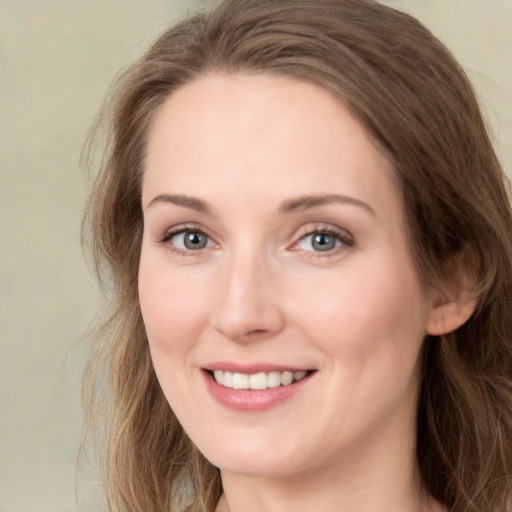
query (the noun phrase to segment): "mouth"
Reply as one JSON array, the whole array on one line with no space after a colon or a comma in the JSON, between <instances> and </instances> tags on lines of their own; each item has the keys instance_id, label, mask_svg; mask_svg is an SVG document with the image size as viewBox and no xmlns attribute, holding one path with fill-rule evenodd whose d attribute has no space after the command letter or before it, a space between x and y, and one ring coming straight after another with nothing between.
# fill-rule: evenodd
<instances>
[{"instance_id":1,"label":"mouth","mask_svg":"<svg viewBox=\"0 0 512 512\"><path fill-rule=\"evenodd\" d=\"M255 412L269 410L292 399L296 395L302 396L305 389L309 388L317 369L261 362L245 363L230 361L218 361L201 368L205 383L211 397L222 406L232 410L244 412Z\"/></svg>"},{"instance_id":2,"label":"mouth","mask_svg":"<svg viewBox=\"0 0 512 512\"><path fill-rule=\"evenodd\" d=\"M216 369L214 370L205 370L215 381L218 385L235 390L250 390L259 391L281 387L286 387L297 383L310 376L316 370L304 370L294 371L290 370L250 373L251 374Z\"/></svg>"},{"instance_id":3,"label":"mouth","mask_svg":"<svg viewBox=\"0 0 512 512\"><path fill-rule=\"evenodd\" d=\"M206 386L212 398L220 405L239 412L255 412L269 410L291 399L307 387L317 370L313 369L296 368L264 364L242 365L226 362L222 363L218 362L202 369Z\"/></svg>"}]
</instances>

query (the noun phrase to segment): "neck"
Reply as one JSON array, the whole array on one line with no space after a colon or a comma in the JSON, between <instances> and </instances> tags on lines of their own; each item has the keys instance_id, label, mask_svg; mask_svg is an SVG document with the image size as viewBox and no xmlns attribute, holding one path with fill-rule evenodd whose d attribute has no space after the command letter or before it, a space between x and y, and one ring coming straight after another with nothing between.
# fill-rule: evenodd
<instances>
[{"instance_id":1,"label":"neck","mask_svg":"<svg viewBox=\"0 0 512 512\"><path fill-rule=\"evenodd\" d=\"M415 434L410 426L404 431L395 424L391 424L387 435L372 439L370 435L361 439L330 464L320 468L311 468L306 472L291 475L251 476L236 474L225 470L221 471L224 493L215 512L282 512L291 510L298 512L374 512L440 512L444 509L429 498L422 489L415 461Z\"/></svg>"}]
</instances>

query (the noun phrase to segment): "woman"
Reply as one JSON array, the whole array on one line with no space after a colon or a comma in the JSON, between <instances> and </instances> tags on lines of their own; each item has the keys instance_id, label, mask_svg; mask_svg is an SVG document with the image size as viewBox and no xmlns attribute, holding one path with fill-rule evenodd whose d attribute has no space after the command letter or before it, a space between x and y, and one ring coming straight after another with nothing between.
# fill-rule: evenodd
<instances>
[{"instance_id":1,"label":"woman","mask_svg":"<svg viewBox=\"0 0 512 512\"><path fill-rule=\"evenodd\" d=\"M512 217L504 179L468 79L442 44L410 16L368 0L226 0L210 13L197 15L164 33L143 57L122 76L108 101L109 141L104 166L92 190L86 221L98 274L111 288L108 315L98 330L84 391L90 427L103 378L108 387L106 481L111 510L232 512L258 510L508 511L511 505L512 342Z\"/></svg>"}]
</instances>

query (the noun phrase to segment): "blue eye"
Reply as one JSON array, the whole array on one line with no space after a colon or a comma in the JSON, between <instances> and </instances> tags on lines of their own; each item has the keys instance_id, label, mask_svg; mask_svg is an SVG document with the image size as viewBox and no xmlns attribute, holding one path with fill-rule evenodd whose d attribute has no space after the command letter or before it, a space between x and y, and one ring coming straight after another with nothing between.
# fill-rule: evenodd
<instances>
[{"instance_id":1,"label":"blue eye","mask_svg":"<svg viewBox=\"0 0 512 512\"><path fill-rule=\"evenodd\" d=\"M200 231L196 230L185 230L178 233L169 236L169 240L173 245L179 249L189 251L194 251L203 249L211 246L212 244L208 236Z\"/></svg>"},{"instance_id":2,"label":"blue eye","mask_svg":"<svg viewBox=\"0 0 512 512\"><path fill-rule=\"evenodd\" d=\"M307 235L300 239L298 246L301 250L307 251L324 252L328 252L341 246L342 242L338 234L332 234L324 232L315 232Z\"/></svg>"}]
</instances>

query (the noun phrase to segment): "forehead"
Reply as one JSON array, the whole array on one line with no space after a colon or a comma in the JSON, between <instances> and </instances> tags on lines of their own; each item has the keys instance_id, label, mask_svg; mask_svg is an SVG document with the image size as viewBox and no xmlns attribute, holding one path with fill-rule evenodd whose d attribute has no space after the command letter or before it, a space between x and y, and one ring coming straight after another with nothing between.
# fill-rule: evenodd
<instances>
[{"instance_id":1,"label":"forehead","mask_svg":"<svg viewBox=\"0 0 512 512\"><path fill-rule=\"evenodd\" d=\"M175 91L160 108L149 135L143 187L144 200L163 191L158 188L167 187L167 192L207 196L215 192L224 196L230 190L247 199L253 196L285 193L291 196L307 193L337 193L372 196L378 201L379 190L397 195L392 168L358 121L342 103L321 87L291 78L261 75L226 75L216 74L201 78Z\"/></svg>"}]
</instances>

